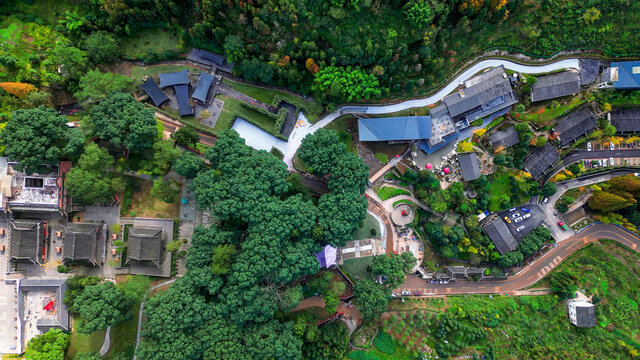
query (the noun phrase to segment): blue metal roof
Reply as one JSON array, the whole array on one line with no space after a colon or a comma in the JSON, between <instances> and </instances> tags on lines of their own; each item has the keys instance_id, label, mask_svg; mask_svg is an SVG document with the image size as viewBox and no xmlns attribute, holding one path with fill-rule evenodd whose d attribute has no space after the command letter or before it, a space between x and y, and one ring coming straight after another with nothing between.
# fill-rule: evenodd
<instances>
[{"instance_id":1,"label":"blue metal roof","mask_svg":"<svg viewBox=\"0 0 640 360\"><path fill-rule=\"evenodd\" d=\"M405 140L415 140L429 138L431 135L431 116L413 116L411 117L393 117L387 118L359 119L359 137L360 141L382 141Z\"/></svg>"},{"instance_id":2,"label":"blue metal roof","mask_svg":"<svg viewBox=\"0 0 640 360\"><path fill-rule=\"evenodd\" d=\"M206 73L201 73L196 88L191 96L193 98L203 103L206 103L208 91L215 77Z\"/></svg>"},{"instance_id":3,"label":"blue metal roof","mask_svg":"<svg viewBox=\"0 0 640 360\"><path fill-rule=\"evenodd\" d=\"M178 104L180 116L186 116L194 114L193 109L189 101L188 85L176 85L174 87Z\"/></svg>"},{"instance_id":4,"label":"blue metal roof","mask_svg":"<svg viewBox=\"0 0 640 360\"><path fill-rule=\"evenodd\" d=\"M459 133L458 131L446 136L443 141L439 143L432 146L430 146L427 140L424 140L418 143L418 147L423 150L426 154L431 154L447 145L448 144L458 137Z\"/></svg>"},{"instance_id":5,"label":"blue metal roof","mask_svg":"<svg viewBox=\"0 0 640 360\"><path fill-rule=\"evenodd\" d=\"M182 85L189 84L188 70L181 71L169 73L159 73L160 87L162 88L169 87L167 86Z\"/></svg>"},{"instance_id":6,"label":"blue metal roof","mask_svg":"<svg viewBox=\"0 0 640 360\"><path fill-rule=\"evenodd\" d=\"M618 67L618 80L613 82L614 88L619 89L640 89L640 61L629 61L625 62L612 62L611 67L613 68Z\"/></svg>"}]
</instances>

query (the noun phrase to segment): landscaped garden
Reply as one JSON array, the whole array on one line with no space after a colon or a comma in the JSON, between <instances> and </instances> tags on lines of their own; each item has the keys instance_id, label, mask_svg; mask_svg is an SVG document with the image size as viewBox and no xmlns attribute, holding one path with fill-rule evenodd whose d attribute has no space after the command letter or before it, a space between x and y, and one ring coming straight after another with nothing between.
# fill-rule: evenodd
<instances>
[{"instance_id":1,"label":"landscaped garden","mask_svg":"<svg viewBox=\"0 0 640 360\"><path fill-rule=\"evenodd\" d=\"M517 113L512 113L512 116L518 120L531 122L540 127L544 126L551 125L559 118L586 102L586 99L581 95L573 97L567 104L553 104L550 106L534 107L527 112Z\"/></svg>"},{"instance_id":2,"label":"landscaped garden","mask_svg":"<svg viewBox=\"0 0 640 360\"><path fill-rule=\"evenodd\" d=\"M216 122L213 132L217 134L232 127L237 117L241 118L256 125L265 131L274 135L279 135L279 132L274 131L275 118L267 115L248 106L243 102L227 96L218 95L217 98L223 101L224 103Z\"/></svg>"},{"instance_id":3,"label":"landscaped garden","mask_svg":"<svg viewBox=\"0 0 640 360\"><path fill-rule=\"evenodd\" d=\"M357 229L353 234L353 240L360 240L374 238L381 238L380 228L380 224L374 216L369 213L367 213L366 219L362 222L362 226Z\"/></svg>"},{"instance_id":4,"label":"landscaped garden","mask_svg":"<svg viewBox=\"0 0 640 360\"><path fill-rule=\"evenodd\" d=\"M382 186L375 189L376 193L380 198L383 201L399 195L412 195L409 191L402 189L394 187L388 186Z\"/></svg>"}]
</instances>

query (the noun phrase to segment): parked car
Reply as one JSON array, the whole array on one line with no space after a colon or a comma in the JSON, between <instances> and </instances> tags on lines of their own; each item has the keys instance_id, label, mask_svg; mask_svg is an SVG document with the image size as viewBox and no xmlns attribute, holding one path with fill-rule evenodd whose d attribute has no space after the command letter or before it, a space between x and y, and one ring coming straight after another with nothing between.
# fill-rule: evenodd
<instances>
[{"instance_id":1,"label":"parked car","mask_svg":"<svg viewBox=\"0 0 640 360\"><path fill-rule=\"evenodd\" d=\"M514 213L513 215L512 213L512 218L516 218L520 216L520 214L518 213Z\"/></svg>"},{"instance_id":2,"label":"parked car","mask_svg":"<svg viewBox=\"0 0 640 360\"><path fill-rule=\"evenodd\" d=\"M607 159L603 159L602 162L604 167L607 167L608 165L608 161Z\"/></svg>"},{"instance_id":3,"label":"parked car","mask_svg":"<svg viewBox=\"0 0 640 360\"><path fill-rule=\"evenodd\" d=\"M410 291L403 290L402 292L401 290L401 294L404 295L410 295Z\"/></svg>"},{"instance_id":4,"label":"parked car","mask_svg":"<svg viewBox=\"0 0 640 360\"><path fill-rule=\"evenodd\" d=\"M546 197L542 200L542 204L546 204L548 201L549 200L548 197Z\"/></svg>"},{"instance_id":5,"label":"parked car","mask_svg":"<svg viewBox=\"0 0 640 360\"><path fill-rule=\"evenodd\" d=\"M558 224L564 231L567 231L568 230L568 226L562 221L559 221Z\"/></svg>"},{"instance_id":6,"label":"parked car","mask_svg":"<svg viewBox=\"0 0 640 360\"><path fill-rule=\"evenodd\" d=\"M586 144L587 148L586 146L587 151L592 151L592 146L591 142L587 142L587 146Z\"/></svg>"},{"instance_id":7,"label":"parked car","mask_svg":"<svg viewBox=\"0 0 640 360\"><path fill-rule=\"evenodd\" d=\"M585 169L588 169L590 166L590 161L586 160L584 160L583 163Z\"/></svg>"},{"instance_id":8,"label":"parked car","mask_svg":"<svg viewBox=\"0 0 640 360\"><path fill-rule=\"evenodd\" d=\"M615 150L615 146L613 142L610 142L610 150L613 150L611 151Z\"/></svg>"},{"instance_id":9,"label":"parked car","mask_svg":"<svg viewBox=\"0 0 640 360\"><path fill-rule=\"evenodd\" d=\"M614 159L612 156L609 160L609 162L610 166L614 166Z\"/></svg>"},{"instance_id":10,"label":"parked car","mask_svg":"<svg viewBox=\"0 0 640 360\"><path fill-rule=\"evenodd\" d=\"M531 217L531 215L529 212L527 215L526 213L523 217L523 219L527 219L527 218Z\"/></svg>"},{"instance_id":11,"label":"parked car","mask_svg":"<svg viewBox=\"0 0 640 360\"><path fill-rule=\"evenodd\" d=\"M519 217L515 219L514 222L517 223L523 220L523 217Z\"/></svg>"},{"instance_id":12,"label":"parked car","mask_svg":"<svg viewBox=\"0 0 640 360\"><path fill-rule=\"evenodd\" d=\"M521 226L516 229L518 232L519 232L525 229L525 226Z\"/></svg>"},{"instance_id":13,"label":"parked car","mask_svg":"<svg viewBox=\"0 0 640 360\"><path fill-rule=\"evenodd\" d=\"M521 208L521 212L522 211L526 213L528 213L531 211L529 209L525 208Z\"/></svg>"},{"instance_id":14,"label":"parked car","mask_svg":"<svg viewBox=\"0 0 640 360\"><path fill-rule=\"evenodd\" d=\"M640 177L640 173L634 173L634 176L639 177Z\"/></svg>"},{"instance_id":15,"label":"parked car","mask_svg":"<svg viewBox=\"0 0 640 360\"><path fill-rule=\"evenodd\" d=\"M603 166L603 160L598 160L598 166L601 167Z\"/></svg>"},{"instance_id":16,"label":"parked car","mask_svg":"<svg viewBox=\"0 0 640 360\"><path fill-rule=\"evenodd\" d=\"M512 212L517 210L517 208L513 208L509 209L509 212Z\"/></svg>"},{"instance_id":17,"label":"parked car","mask_svg":"<svg viewBox=\"0 0 640 360\"><path fill-rule=\"evenodd\" d=\"M509 225L511 222L511 220L507 217L505 215L504 219Z\"/></svg>"}]
</instances>

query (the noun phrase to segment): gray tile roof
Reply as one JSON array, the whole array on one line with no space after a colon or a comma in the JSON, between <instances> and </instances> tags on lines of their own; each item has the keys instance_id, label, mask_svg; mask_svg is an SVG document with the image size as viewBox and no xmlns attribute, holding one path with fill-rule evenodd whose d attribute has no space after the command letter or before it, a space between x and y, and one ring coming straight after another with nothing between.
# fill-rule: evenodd
<instances>
[{"instance_id":1,"label":"gray tile roof","mask_svg":"<svg viewBox=\"0 0 640 360\"><path fill-rule=\"evenodd\" d=\"M519 143L519 136L513 125L506 130L496 132L488 137L491 144L495 149L502 148L507 148Z\"/></svg>"},{"instance_id":2,"label":"gray tile roof","mask_svg":"<svg viewBox=\"0 0 640 360\"><path fill-rule=\"evenodd\" d=\"M640 109L617 109L611 112L611 123L616 129L618 133L629 133L640 132Z\"/></svg>"},{"instance_id":3,"label":"gray tile roof","mask_svg":"<svg viewBox=\"0 0 640 360\"><path fill-rule=\"evenodd\" d=\"M151 228L128 227L128 234L127 257L126 263L133 261L149 263L159 267L163 258L162 254L164 246L163 241L163 229Z\"/></svg>"},{"instance_id":4,"label":"gray tile roof","mask_svg":"<svg viewBox=\"0 0 640 360\"><path fill-rule=\"evenodd\" d=\"M481 176L479 159L475 153L463 155L457 159L460 165L463 178L466 181L471 181L476 179Z\"/></svg>"},{"instance_id":5,"label":"gray tile roof","mask_svg":"<svg viewBox=\"0 0 640 360\"><path fill-rule=\"evenodd\" d=\"M543 147L535 149L525 160L523 164L523 168L528 172L529 172L534 180L538 179L543 175L545 170L560 160L560 158L556 150L551 144L547 143Z\"/></svg>"},{"instance_id":6,"label":"gray tile roof","mask_svg":"<svg viewBox=\"0 0 640 360\"><path fill-rule=\"evenodd\" d=\"M443 99L443 102L447 107L452 118L465 113L479 107L500 109L495 102L503 102L512 101L513 93L510 82L506 73L504 67L500 66L482 74L475 78L470 80L468 83L473 85L448 96Z\"/></svg>"},{"instance_id":7,"label":"gray tile roof","mask_svg":"<svg viewBox=\"0 0 640 360\"><path fill-rule=\"evenodd\" d=\"M595 326L596 324L595 306L576 306L576 326L581 327L585 327L590 328Z\"/></svg>"},{"instance_id":8,"label":"gray tile roof","mask_svg":"<svg viewBox=\"0 0 640 360\"><path fill-rule=\"evenodd\" d=\"M159 76L160 84L160 88L164 88L170 86L181 85L185 85L189 84L189 73L187 69L182 71L175 72L169 73L160 73Z\"/></svg>"},{"instance_id":9,"label":"gray tile roof","mask_svg":"<svg viewBox=\"0 0 640 360\"><path fill-rule=\"evenodd\" d=\"M536 82L532 87L532 100L533 102L545 100L562 97L578 93L580 90L580 74L576 71L565 71L563 72L539 77Z\"/></svg>"},{"instance_id":10,"label":"gray tile roof","mask_svg":"<svg viewBox=\"0 0 640 360\"><path fill-rule=\"evenodd\" d=\"M42 221L26 220L14 220L12 222L10 246L10 256L12 262L26 262L35 264L40 262L42 251L42 244L44 237L44 227Z\"/></svg>"},{"instance_id":11,"label":"gray tile roof","mask_svg":"<svg viewBox=\"0 0 640 360\"><path fill-rule=\"evenodd\" d=\"M158 107L162 105L165 102L169 100L168 96L162 92L162 91L150 76L141 87L149 96L154 103L155 106Z\"/></svg>"},{"instance_id":12,"label":"gray tile roof","mask_svg":"<svg viewBox=\"0 0 640 360\"><path fill-rule=\"evenodd\" d=\"M501 218L497 218L483 225L483 229L492 241L500 253L503 254L515 250L518 244L516 240L509 230L507 226Z\"/></svg>"},{"instance_id":13,"label":"gray tile roof","mask_svg":"<svg viewBox=\"0 0 640 360\"><path fill-rule=\"evenodd\" d=\"M97 256L98 239L100 232L101 224L75 223L70 223L65 228L63 255L63 261L74 262L87 262L93 265L98 265Z\"/></svg>"},{"instance_id":14,"label":"gray tile roof","mask_svg":"<svg viewBox=\"0 0 640 360\"><path fill-rule=\"evenodd\" d=\"M568 145L582 136L584 136L590 131L597 127L597 123L594 115L588 108L584 108L574 112L560 120L558 124L553 129L553 131L558 133L562 147L568 146Z\"/></svg>"},{"instance_id":15,"label":"gray tile roof","mask_svg":"<svg viewBox=\"0 0 640 360\"><path fill-rule=\"evenodd\" d=\"M193 108L189 101L189 94L188 85L175 85L174 87L178 104L179 110L179 116L188 116L194 114Z\"/></svg>"},{"instance_id":16,"label":"gray tile roof","mask_svg":"<svg viewBox=\"0 0 640 360\"><path fill-rule=\"evenodd\" d=\"M208 93L212 83L214 79L214 76L203 72L201 73L197 83L196 88L192 94L191 97L199 101L203 104L206 103Z\"/></svg>"},{"instance_id":17,"label":"gray tile roof","mask_svg":"<svg viewBox=\"0 0 640 360\"><path fill-rule=\"evenodd\" d=\"M600 62L598 59L584 59L579 59L580 75L580 81L581 85L589 85L595 82L599 74Z\"/></svg>"}]
</instances>

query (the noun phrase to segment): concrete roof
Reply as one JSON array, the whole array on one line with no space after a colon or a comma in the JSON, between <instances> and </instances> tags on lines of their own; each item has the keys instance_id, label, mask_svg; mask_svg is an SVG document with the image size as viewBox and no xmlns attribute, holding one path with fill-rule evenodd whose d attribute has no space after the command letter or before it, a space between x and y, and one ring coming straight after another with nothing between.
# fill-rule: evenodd
<instances>
[{"instance_id":1,"label":"concrete roof","mask_svg":"<svg viewBox=\"0 0 640 360\"><path fill-rule=\"evenodd\" d=\"M464 181L471 181L476 179L481 176L480 167L480 163L476 153L473 153L464 155L458 157L458 161L460 165L462 174Z\"/></svg>"},{"instance_id":2,"label":"concrete roof","mask_svg":"<svg viewBox=\"0 0 640 360\"><path fill-rule=\"evenodd\" d=\"M164 88L170 86L180 85L184 85L189 84L189 73L187 69L182 71L175 72L169 73L160 73L159 76L160 84L160 88Z\"/></svg>"},{"instance_id":3,"label":"concrete roof","mask_svg":"<svg viewBox=\"0 0 640 360\"><path fill-rule=\"evenodd\" d=\"M149 96L153 102L156 107L161 106L165 102L169 100L168 96L162 92L162 91L150 76L144 83L141 87Z\"/></svg>"},{"instance_id":4,"label":"concrete roof","mask_svg":"<svg viewBox=\"0 0 640 360\"><path fill-rule=\"evenodd\" d=\"M573 70L562 72L539 77L536 82L532 87L532 100L533 102L545 100L567 96L575 94L580 91L580 76L578 72Z\"/></svg>"},{"instance_id":5,"label":"concrete roof","mask_svg":"<svg viewBox=\"0 0 640 360\"><path fill-rule=\"evenodd\" d=\"M494 148L507 148L519 143L519 137L517 132L514 126L512 126L507 129L503 131L499 131L494 133L489 136L489 140L491 144Z\"/></svg>"},{"instance_id":6,"label":"concrete roof","mask_svg":"<svg viewBox=\"0 0 640 360\"><path fill-rule=\"evenodd\" d=\"M590 328L595 326L596 324L595 306L589 302L583 301L577 301L573 302L576 312L576 326L581 327L585 327Z\"/></svg>"},{"instance_id":7,"label":"concrete roof","mask_svg":"<svg viewBox=\"0 0 640 360\"><path fill-rule=\"evenodd\" d=\"M597 123L594 114L587 108L582 109L574 112L560 120L558 124L553 129L553 131L559 133L559 137L562 147L568 146L572 142L581 137L586 135L590 131L597 127Z\"/></svg>"},{"instance_id":8,"label":"concrete roof","mask_svg":"<svg viewBox=\"0 0 640 360\"><path fill-rule=\"evenodd\" d=\"M591 59L579 58L580 76L580 82L583 86L592 84L596 81L600 71L600 61L597 59Z\"/></svg>"},{"instance_id":9,"label":"concrete roof","mask_svg":"<svg viewBox=\"0 0 640 360\"><path fill-rule=\"evenodd\" d=\"M409 117L394 117L386 118L358 119L359 127L358 129L360 141L381 141L404 140L415 140L429 138L431 135L431 116L411 116Z\"/></svg>"},{"instance_id":10,"label":"concrete roof","mask_svg":"<svg viewBox=\"0 0 640 360\"><path fill-rule=\"evenodd\" d=\"M518 243L514 237L509 230L507 226L502 218L497 218L483 225L483 229L492 241L496 247L498 251L502 254L515 250L517 247Z\"/></svg>"},{"instance_id":11,"label":"concrete roof","mask_svg":"<svg viewBox=\"0 0 640 360\"><path fill-rule=\"evenodd\" d=\"M640 109L634 108L636 109L616 109L611 112L611 123L616 129L618 133L640 132Z\"/></svg>"},{"instance_id":12,"label":"concrete roof","mask_svg":"<svg viewBox=\"0 0 640 360\"><path fill-rule=\"evenodd\" d=\"M527 172L529 172L534 180L538 179L543 175L545 170L560 160L557 150L550 144L548 142L545 146L536 149L524 160L523 167Z\"/></svg>"}]
</instances>

